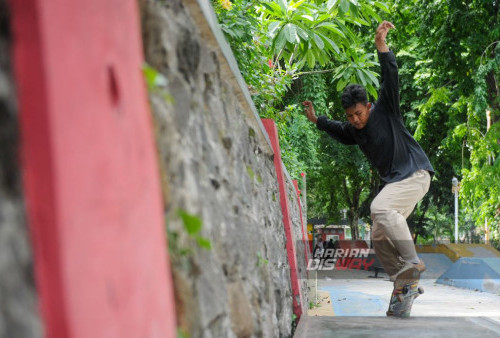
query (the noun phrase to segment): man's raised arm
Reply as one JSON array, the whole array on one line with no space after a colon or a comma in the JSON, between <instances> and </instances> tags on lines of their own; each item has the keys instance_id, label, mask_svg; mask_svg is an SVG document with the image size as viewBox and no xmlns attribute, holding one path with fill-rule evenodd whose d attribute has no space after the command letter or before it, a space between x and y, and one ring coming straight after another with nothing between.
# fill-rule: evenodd
<instances>
[{"instance_id":1,"label":"man's raised arm","mask_svg":"<svg viewBox=\"0 0 500 338\"><path fill-rule=\"evenodd\" d=\"M392 113L400 115L399 85L398 68L394 54L389 49L386 43L386 38L390 29L395 29L395 26L391 23L387 21L383 21L377 28L375 36L375 44L378 51L378 55L381 68L381 77L380 98L384 103L385 105Z\"/></svg>"},{"instance_id":2,"label":"man's raised arm","mask_svg":"<svg viewBox=\"0 0 500 338\"><path fill-rule=\"evenodd\" d=\"M389 30L391 29L395 29L395 26L391 23L387 21L383 21L378 27L376 31L375 38L375 43L376 47L379 52L384 53L389 52L389 49L386 43L386 38Z\"/></svg>"},{"instance_id":3,"label":"man's raised arm","mask_svg":"<svg viewBox=\"0 0 500 338\"><path fill-rule=\"evenodd\" d=\"M345 122L341 122L333 120L329 120L326 116L321 116L317 117L314 109L312 101L304 101L302 104L304 105L305 109L304 113L311 122L316 124L318 129L326 132L333 138L342 143L348 145L352 145L356 143L351 133L349 132L348 127L349 123Z\"/></svg>"}]
</instances>

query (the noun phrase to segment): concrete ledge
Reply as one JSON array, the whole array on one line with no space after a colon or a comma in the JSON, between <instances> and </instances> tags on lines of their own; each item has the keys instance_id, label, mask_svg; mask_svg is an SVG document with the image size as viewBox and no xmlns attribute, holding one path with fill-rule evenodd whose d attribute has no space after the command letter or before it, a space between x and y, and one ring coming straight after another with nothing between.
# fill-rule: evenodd
<instances>
[{"instance_id":1,"label":"concrete ledge","mask_svg":"<svg viewBox=\"0 0 500 338\"><path fill-rule=\"evenodd\" d=\"M298 338L307 337L426 337L498 337L500 334L500 323L485 317L411 317L408 319L402 319L382 317L319 317L303 316L298 325L294 337Z\"/></svg>"}]
</instances>

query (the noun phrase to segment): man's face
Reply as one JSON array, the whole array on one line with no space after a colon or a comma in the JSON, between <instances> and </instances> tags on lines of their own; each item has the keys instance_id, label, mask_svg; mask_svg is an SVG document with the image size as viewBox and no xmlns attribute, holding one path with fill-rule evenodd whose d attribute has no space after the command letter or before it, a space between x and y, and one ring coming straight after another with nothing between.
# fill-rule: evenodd
<instances>
[{"instance_id":1,"label":"man's face","mask_svg":"<svg viewBox=\"0 0 500 338\"><path fill-rule=\"evenodd\" d=\"M371 103L367 103L366 105L362 103L357 103L356 105L345 109L345 113L349 123L357 129L363 129L366 125L368 121L369 115L370 115Z\"/></svg>"}]
</instances>

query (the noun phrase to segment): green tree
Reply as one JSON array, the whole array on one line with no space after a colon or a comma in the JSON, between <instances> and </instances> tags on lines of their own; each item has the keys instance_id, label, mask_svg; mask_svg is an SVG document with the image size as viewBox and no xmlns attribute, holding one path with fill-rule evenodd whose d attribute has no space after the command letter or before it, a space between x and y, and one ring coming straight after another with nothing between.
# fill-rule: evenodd
<instances>
[{"instance_id":1,"label":"green tree","mask_svg":"<svg viewBox=\"0 0 500 338\"><path fill-rule=\"evenodd\" d=\"M366 86L372 97L376 98L377 74L374 70L377 66L373 52L373 28L381 18L379 12L388 12L385 3L377 1L332 0L328 1L295 1L235 0L229 7L225 1L213 1L222 28L234 52L244 77L261 116L275 119L278 125L283 161L293 176L297 177L300 172L307 171L311 184L307 188L312 215L333 217L339 214L339 209L348 208L354 236L356 236L360 209L369 194L370 173L360 178L356 162L340 161L344 153L339 153L335 162L319 158L327 153L324 142L335 144L334 140L320 141L320 132L303 117L301 102L305 99L312 99L319 110L326 114L329 110L343 112L338 101L338 94L350 82L361 83ZM367 167L366 161L357 149L349 155ZM345 181L340 180L334 187L323 178L344 177ZM368 53L362 48L368 38L370 42ZM369 37L364 34L370 30Z\"/></svg>"},{"instance_id":2,"label":"green tree","mask_svg":"<svg viewBox=\"0 0 500 338\"><path fill-rule=\"evenodd\" d=\"M378 11L388 11L384 2L367 0L361 2L353 0L307 1L303 0L287 2L287 0L236 0L228 5L228 0L214 0L213 4L221 26L235 55L242 73L249 87L257 108L262 116L278 120L283 115L279 112L283 107L280 103L290 85L292 79L311 71L335 71L338 89L342 89L350 81L364 84L373 96L376 96L376 87L378 83L375 73L369 69L377 64L364 51L357 47L360 43L357 35L353 30L362 26L373 26L372 22L381 21ZM336 60L336 69L327 69L313 70L316 66L329 68ZM309 68L304 72L300 71Z\"/></svg>"},{"instance_id":3,"label":"green tree","mask_svg":"<svg viewBox=\"0 0 500 338\"><path fill-rule=\"evenodd\" d=\"M407 123L415 132L415 136L427 152L436 171L431 190L413 217L416 232L425 237L425 219L436 219L438 215L450 215L452 200L450 189L452 176L462 177L461 203L465 205L465 212L478 228L487 218L494 230L498 228L497 210L500 204L498 192L499 170L495 160L498 156L498 119L499 113L498 94L498 51L496 47L500 29L499 23L498 2L474 1L463 2L455 1L425 1L407 0L394 2L391 8L398 31L395 36L401 75L402 105ZM489 108L492 115L492 128L486 132L486 113ZM426 217L426 210L431 214ZM474 34L470 34L473 26Z\"/></svg>"},{"instance_id":4,"label":"green tree","mask_svg":"<svg viewBox=\"0 0 500 338\"><path fill-rule=\"evenodd\" d=\"M358 217L367 217L369 203L377 185L376 175L357 176L361 170L350 172L353 167L363 168L363 173L371 173L361 156L317 133L299 113L302 109L300 102L306 95L313 99L322 113L333 117L341 111L337 96L346 84L355 82L366 85L372 98L376 98L377 79L373 51L373 28L382 17L396 24L397 30L390 35L389 44L396 54L400 70L401 105L406 125L427 152L436 171L430 191L409 221L415 233L425 239L434 231L431 222L452 222L451 177L456 176L463 182L460 196L467 222L480 229L487 221L495 238L499 239L500 200L499 129L500 107L498 83L500 46L499 1L473 1L388 0L389 7L378 1L345 0L305 1L236 0L213 1L222 27L235 54L242 72L261 116L274 118L278 123L284 161L294 176L308 170L310 211L333 218L340 216L339 210L353 208L351 224ZM491 112L491 129L486 129L486 110Z\"/></svg>"}]
</instances>

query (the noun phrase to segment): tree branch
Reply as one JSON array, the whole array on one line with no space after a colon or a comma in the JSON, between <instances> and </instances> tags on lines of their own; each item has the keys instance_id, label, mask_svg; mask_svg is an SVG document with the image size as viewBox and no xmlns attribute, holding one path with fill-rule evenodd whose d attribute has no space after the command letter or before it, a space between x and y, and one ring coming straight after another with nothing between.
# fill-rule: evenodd
<instances>
[{"instance_id":1,"label":"tree branch","mask_svg":"<svg viewBox=\"0 0 500 338\"><path fill-rule=\"evenodd\" d=\"M335 70L336 69L330 69L326 70L311 71L296 73L295 76L298 76L296 77L303 75L314 74L318 74L331 72Z\"/></svg>"},{"instance_id":2,"label":"tree branch","mask_svg":"<svg viewBox=\"0 0 500 338\"><path fill-rule=\"evenodd\" d=\"M489 48L494 45L498 43L500 43L500 40L496 41L495 41L486 47L486 48L481 55L480 62L480 64L483 64L483 58L485 55L488 49Z\"/></svg>"},{"instance_id":3,"label":"tree branch","mask_svg":"<svg viewBox=\"0 0 500 338\"><path fill-rule=\"evenodd\" d=\"M344 190L346 197L347 200L350 207L353 205L353 200L352 202L349 195L349 191L348 191L346 179L345 178L342 180L343 184Z\"/></svg>"}]
</instances>

